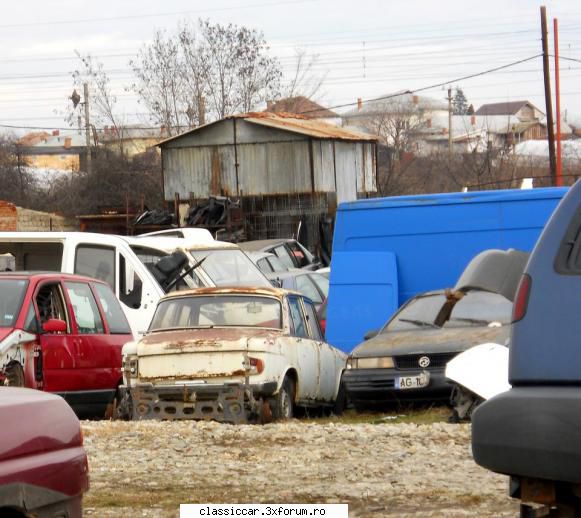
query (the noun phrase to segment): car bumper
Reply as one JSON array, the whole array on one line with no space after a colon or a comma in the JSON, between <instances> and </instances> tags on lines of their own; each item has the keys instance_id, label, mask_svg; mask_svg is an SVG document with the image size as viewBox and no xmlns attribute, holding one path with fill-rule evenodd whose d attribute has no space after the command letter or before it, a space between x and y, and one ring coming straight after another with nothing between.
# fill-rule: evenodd
<instances>
[{"instance_id":1,"label":"car bumper","mask_svg":"<svg viewBox=\"0 0 581 518\"><path fill-rule=\"evenodd\" d=\"M377 369L348 369L343 374L342 380L349 400L355 404L379 404L392 402L400 400L422 400L445 399L449 398L451 386L444 374L444 369L432 369L427 371L417 370ZM398 379L403 378L413 378L421 376L423 372L429 372L429 382L427 386L416 388L398 388Z\"/></svg>"},{"instance_id":2,"label":"car bumper","mask_svg":"<svg viewBox=\"0 0 581 518\"><path fill-rule=\"evenodd\" d=\"M125 386L121 387L122 396L129 393L131 402L130 416L135 420L147 419L175 419L213 420L234 423L246 423L263 416L270 411L265 408L265 399L273 395L277 390L277 383L273 381L256 384L231 383L221 384L189 384L155 385L151 383L144 383L133 385L129 388Z\"/></svg>"}]
</instances>

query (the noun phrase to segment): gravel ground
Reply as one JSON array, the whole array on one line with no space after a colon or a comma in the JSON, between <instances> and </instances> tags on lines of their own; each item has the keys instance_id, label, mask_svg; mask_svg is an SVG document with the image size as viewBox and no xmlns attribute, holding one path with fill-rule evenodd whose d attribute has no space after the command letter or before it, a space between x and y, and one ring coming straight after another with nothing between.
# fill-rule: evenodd
<instances>
[{"instance_id":1,"label":"gravel ground","mask_svg":"<svg viewBox=\"0 0 581 518\"><path fill-rule=\"evenodd\" d=\"M286 423L235 426L210 422L123 422L117 421L83 422L84 437L90 464L91 488L84 501L86 516L111 517L179 517L179 503L349 503L349 517L431 516L462 517L469 516L490 517L515 516L518 507L507 495L507 478L482 469L473 462L470 452L470 425L391 423L374 424L324 420L320 422L294 420Z\"/></svg>"}]
</instances>

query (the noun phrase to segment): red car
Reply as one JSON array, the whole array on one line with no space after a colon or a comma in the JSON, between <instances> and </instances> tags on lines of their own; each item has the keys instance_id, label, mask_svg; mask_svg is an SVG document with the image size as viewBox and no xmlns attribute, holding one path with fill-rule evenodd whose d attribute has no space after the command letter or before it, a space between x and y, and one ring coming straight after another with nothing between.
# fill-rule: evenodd
<instances>
[{"instance_id":1,"label":"red car","mask_svg":"<svg viewBox=\"0 0 581 518\"><path fill-rule=\"evenodd\" d=\"M27 389L1 388L0 393L0 420L2 427L0 438L0 515L12 518L24 518L28 516L82 518L82 497L89 487L87 457L82 444L82 436L79 422L70 407L60 397Z\"/></svg>"},{"instance_id":2,"label":"red car","mask_svg":"<svg viewBox=\"0 0 581 518\"><path fill-rule=\"evenodd\" d=\"M70 404L79 416L101 416L112 408L118 386L122 383L121 358L122 345L133 339L129 325L118 301L106 283L81 276L58 273L36 273L17 272L0 274L0 373L5 385L34 388L59 394Z\"/></svg>"}]
</instances>

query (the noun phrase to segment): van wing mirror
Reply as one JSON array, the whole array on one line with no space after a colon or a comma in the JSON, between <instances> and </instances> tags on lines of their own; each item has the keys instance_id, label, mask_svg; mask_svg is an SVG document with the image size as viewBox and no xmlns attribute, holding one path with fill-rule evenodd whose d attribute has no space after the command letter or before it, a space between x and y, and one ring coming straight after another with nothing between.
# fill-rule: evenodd
<instances>
[{"instance_id":1,"label":"van wing mirror","mask_svg":"<svg viewBox=\"0 0 581 518\"><path fill-rule=\"evenodd\" d=\"M50 319L42 324L42 328L44 332L49 333L65 333L67 330L67 324L64 320L56 319Z\"/></svg>"}]
</instances>

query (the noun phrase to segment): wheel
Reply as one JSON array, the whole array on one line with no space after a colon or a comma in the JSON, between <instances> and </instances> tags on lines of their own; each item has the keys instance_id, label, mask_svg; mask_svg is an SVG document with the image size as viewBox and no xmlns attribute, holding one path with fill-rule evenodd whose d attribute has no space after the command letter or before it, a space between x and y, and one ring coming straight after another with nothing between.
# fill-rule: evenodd
<instances>
[{"instance_id":1,"label":"wheel","mask_svg":"<svg viewBox=\"0 0 581 518\"><path fill-rule=\"evenodd\" d=\"M111 417L114 420L123 420L127 421L132 419L133 414L132 401L129 391L126 391L123 397L121 396L120 391L117 391L114 401L114 406L113 411Z\"/></svg>"},{"instance_id":2,"label":"wheel","mask_svg":"<svg viewBox=\"0 0 581 518\"><path fill-rule=\"evenodd\" d=\"M14 387L25 387L25 379L23 367L20 363L14 362L8 365L5 369L5 374L4 385Z\"/></svg>"},{"instance_id":3,"label":"wheel","mask_svg":"<svg viewBox=\"0 0 581 518\"><path fill-rule=\"evenodd\" d=\"M453 422L470 421L474 411L483 401L483 399L460 385L454 384L452 391L450 402L453 409L453 413L451 417Z\"/></svg>"},{"instance_id":4,"label":"wheel","mask_svg":"<svg viewBox=\"0 0 581 518\"><path fill-rule=\"evenodd\" d=\"M294 412L294 399L295 389L293 380L286 376L279 391L274 400L273 416L275 420L283 420L292 419Z\"/></svg>"}]
</instances>

